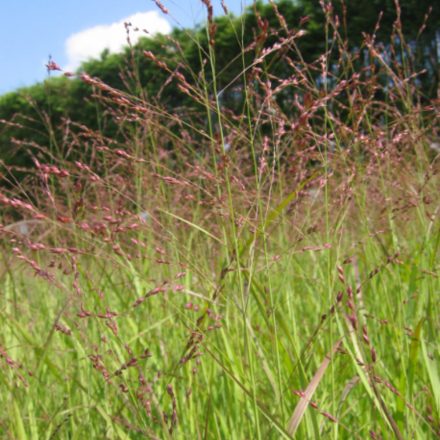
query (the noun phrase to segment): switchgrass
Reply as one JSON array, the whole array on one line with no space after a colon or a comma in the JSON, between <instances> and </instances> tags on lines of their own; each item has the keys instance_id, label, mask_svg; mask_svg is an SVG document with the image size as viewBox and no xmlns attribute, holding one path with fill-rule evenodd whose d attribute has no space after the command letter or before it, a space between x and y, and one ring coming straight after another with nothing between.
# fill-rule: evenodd
<instances>
[{"instance_id":1,"label":"switchgrass","mask_svg":"<svg viewBox=\"0 0 440 440\"><path fill-rule=\"evenodd\" d=\"M1 394L0 432L3 437L20 439L59 438L218 438L223 439L318 438L435 438L440 432L439 342L439 244L438 160L429 149L438 115L438 103L421 104L411 74L394 58L388 63L369 38L365 41L371 57L368 68L355 69L356 56L345 50L329 8L326 23L340 52L338 72L332 73L328 52L314 64L305 64L296 48L302 32L289 32L281 16L277 44L259 52L237 80L245 97L241 113L233 114L220 101L215 64L215 31L208 3L208 47L199 46L203 69L194 76L184 70L172 73L179 88L196 103L192 114L172 113L153 100L116 90L85 74L80 78L94 88L97 98L120 128L124 141L105 138L105 134L66 122L63 144L51 151L43 146L25 180L2 191L1 334L0 338ZM268 69L274 55L291 67L291 75L278 79ZM291 93L289 114L277 98ZM146 54L160 69L168 69L165 61ZM378 91L386 92L386 101L375 100ZM380 83L385 71L388 83Z\"/></svg>"}]
</instances>

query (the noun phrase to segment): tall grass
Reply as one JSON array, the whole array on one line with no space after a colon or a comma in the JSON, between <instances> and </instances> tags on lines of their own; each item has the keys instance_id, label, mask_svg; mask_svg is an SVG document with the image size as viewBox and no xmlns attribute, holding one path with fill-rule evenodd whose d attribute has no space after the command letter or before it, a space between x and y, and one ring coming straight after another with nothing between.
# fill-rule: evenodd
<instances>
[{"instance_id":1,"label":"tall grass","mask_svg":"<svg viewBox=\"0 0 440 440\"><path fill-rule=\"evenodd\" d=\"M67 120L58 155L43 146L35 156L35 166L20 184L2 189L1 332L0 338L1 394L0 432L2 437L22 439L57 438L218 438L222 439L321 438L434 438L440 434L439 331L439 198L438 158L430 148L438 119L438 102L424 103L419 98L414 74L393 52L386 57L370 35L365 42L371 64L357 68L356 55L347 51L330 7L326 7L329 50L313 64L306 64L297 49L303 31L292 32L279 14L278 41L244 64L254 47L243 47L241 85L245 101L239 114L223 107L217 85L215 34L209 1L203 1L208 10L208 48L200 45L201 73L185 70L184 60L172 79L195 104L193 113L172 113L143 95L117 90L83 73L81 79L90 85L126 140L122 143ZM268 68L275 58L291 67L291 75L278 79ZM279 96L291 96L290 114L279 105ZM161 69L168 70L167 61L145 53ZM338 53L337 71L331 71L330 54ZM261 21L258 35L267 31ZM386 100L375 99L382 92Z\"/></svg>"}]
</instances>

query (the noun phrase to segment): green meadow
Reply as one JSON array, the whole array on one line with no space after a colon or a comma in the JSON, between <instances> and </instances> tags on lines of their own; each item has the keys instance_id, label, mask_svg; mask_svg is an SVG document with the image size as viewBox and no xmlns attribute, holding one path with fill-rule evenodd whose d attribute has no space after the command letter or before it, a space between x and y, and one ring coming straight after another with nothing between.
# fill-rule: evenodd
<instances>
[{"instance_id":1,"label":"green meadow","mask_svg":"<svg viewBox=\"0 0 440 440\"><path fill-rule=\"evenodd\" d=\"M395 10L386 45L366 32L356 51L346 41L343 19L326 2L322 10L322 51L319 56L303 58L301 43L307 36L307 21L284 19L283 9L269 4L254 16L256 25L243 36L244 17L213 19L209 1L202 1L208 7L205 27L179 36L197 47L198 68L191 66L175 35L128 48L126 70L118 86L85 70L44 83L52 98L39 115L43 125L32 139L17 139L27 120L9 120L20 161L2 160L0 199L0 437L20 440L53 439L432 439L440 437L439 315L440 269L439 99L426 93L401 24ZM98 116L95 126L64 116L53 121L58 93L66 100L74 87L84 87L84 108ZM140 58L161 81L161 90L145 91L139 69ZM219 58L230 56L215 49L225 35L232 35L240 52L220 67ZM228 72L229 61L237 73Z\"/></svg>"}]
</instances>

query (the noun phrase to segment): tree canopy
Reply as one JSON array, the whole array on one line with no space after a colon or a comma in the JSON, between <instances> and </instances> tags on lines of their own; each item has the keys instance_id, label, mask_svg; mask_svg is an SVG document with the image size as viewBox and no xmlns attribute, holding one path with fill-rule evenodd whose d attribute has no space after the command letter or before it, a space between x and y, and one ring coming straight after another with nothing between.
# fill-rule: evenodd
<instances>
[{"instance_id":1,"label":"tree canopy","mask_svg":"<svg viewBox=\"0 0 440 440\"><path fill-rule=\"evenodd\" d=\"M41 145L57 148L64 133L57 129L66 120L102 131L104 136L118 136L118 128L106 114L105 106L92 96L101 92L81 79L81 73L98 78L104 83L125 93L142 97L170 111L196 109L197 103L188 98L173 78L181 70L189 84L197 84L209 51L214 54L217 90L222 92L222 102L229 110L239 109L242 101L242 82L245 78L246 69L261 52L270 48L287 29L283 29L283 19L289 28L307 31L297 44L301 56L308 62L314 62L326 49L331 61L334 35L328 21L329 4L318 0L281 0L275 3L264 4L258 1L240 17L225 15L217 18L209 26L201 25L194 29L174 29L169 36L159 35L152 38L143 38L135 46L115 54L104 51L100 58L84 63L74 77L54 77L36 85L18 90L0 97L0 142L2 146L0 157L7 165L24 166L30 164L29 149ZM347 50L359 52L357 62L361 65L369 62L365 42L366 35L375 35L376 41L382 42L385 50L401 50L402 37L407 44L401 55L402 64L413 63L413 71L426 70L418 79L421 93L428 98L437 97L439 81L440 5L432 0L401 0L397 9L394 0L337 0L332 3L332 16L337 18L336 25L346 40ZM266 62L267 73L274 72L280 77L287 73L286 67L275 53ZM215 25L215 45L210 45L212 26ZM166 60L167 68L162 68L156 60ZM206 80L211 81L209 69L205 69ZM333 68L337 73L338 68L335 57ZM396 18L400 18L401 28L397 25ZM293 61L299 55L292 52ZM144 54L153 54L154 59Z\"/></svg>"}]
</instances>

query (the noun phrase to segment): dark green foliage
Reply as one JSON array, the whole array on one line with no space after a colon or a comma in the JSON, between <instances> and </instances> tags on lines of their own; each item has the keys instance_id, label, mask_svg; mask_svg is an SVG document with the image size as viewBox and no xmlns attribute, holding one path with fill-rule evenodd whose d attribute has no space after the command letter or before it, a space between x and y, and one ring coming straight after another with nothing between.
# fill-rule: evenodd
<instances>
[{"instance_id":1,"label":"dark green foliage","mask_svg":"<svg viewBox=\"0 0 440 440\"><path fill-rule=\"evenodd\" d=\"M105 50L99 59L84 63L79 71L98 78L114 88L142 98L153 104L158 103L168 111L190 111L196 109L198 104L177 89L177 80L170 78L171 72L178 70L183 73L189 83L196 84L200 79L199 74L203 69L206 80L212 81L210 69L203 66L209 58L209 45L206 27L202 26L194 30L174 30L169 37L160 35L151 39L142 39L135 46L115 55ZM106 116L105 105L92 99L92 88L79 79L62 78L50 78L43 83L8 94L0 98L0 133L1 157L8 165L27 166L31 163L29 141L34 144L32 149L35 154L35 144L46 148L62 150L62 133L58 129L65 118L77 122L117 140L119 133L111 118ZM400 0L402 32L408 44L404 50L401 46L399 29L395 27L397 11L393 0L349 0L344 3L338 0L333 3L333 11L339 18L340 34L347 39L348 49L359 52L358 67L369 63L368 52L363 45L365 34L371 35L375 30L379 14L383 12L376 34L376 41L380 41L391 51L390 34L394 35L395 50L401 52L401 60L412 64L410 71L426 69L426 73L418 78L418 85L427 97L435 97L438 89L439 62L436 35L440 28L440 6L431 0ZM272 5L258 2L241 17L225 16L217 18L214 52L217 91L222 91L221 100L223 106L231 111L241 111L245 67L250 65L264 47L269 47L277 41L275 33L287 35ZM298 41L298 48L306 62L311 63L332 44L332 27L326 24L326 17L319 0L282 0L277 3L279 12L285 19L289 29L305 29L308 33ZM266 58L264 68L282 79L289 72L278 50L274 56ZM143 51L151 51L158 59L167 62L169 71L159 68L156 63L144 56ZM348 73L338 71L336 50L328 59L334 62L332 69L338 77ZM287 54L294 60L298 55L292 51ZM432 6L429 19L424 19ZM278 104L287 111L283 102ZM426 24L422 33L418 32Z\"/></svg>"}]
</instances>

